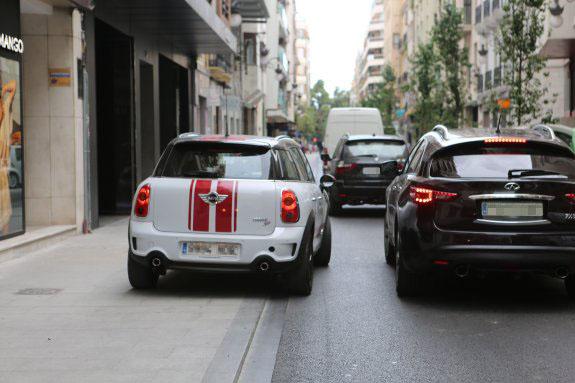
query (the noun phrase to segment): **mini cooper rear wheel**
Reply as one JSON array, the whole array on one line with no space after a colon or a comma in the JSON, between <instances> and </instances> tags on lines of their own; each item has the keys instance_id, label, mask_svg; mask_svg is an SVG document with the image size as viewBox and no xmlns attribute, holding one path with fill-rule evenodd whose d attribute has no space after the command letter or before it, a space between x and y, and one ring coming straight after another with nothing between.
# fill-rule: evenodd
<instances>
[{"instance_id":1,"label":"mini cooper rear wheel","mask_svg":"<svg viewBox=\"0 0 575 383\"><path fill-rule=\"evenodd\" d=\"M414 296L419 293L419 283L418 276L406 269L402 255L401 248L401 242L400 237L401 236L397 235L396 240L395 253L396 257L395 261L396 273L396 290L397 296L401 298Z\"/></svg>"},{"instance_id":2,"label":"mini cooper rear wheel","mask_svg":"<svg viewBox=\"0 0 575 383\"><path fill-rule=\"evenodd\" d=\"M575 275L571 274L564 281L567 294L568 294L569 299L574 300L575 300Z\"/></svg>"},{"instance_id":3,"label":"mini cooper rear wheel","mask_svg":"<svg viewBox=\"0 0 575 383\"><path fill-rule=\"evenodd\" d=\"M326 221L321 244L320 248L314 258L314 265L319 266L328 266L331 258L332 241L331 230L331 226L329 216Z\"/></svg>"},{"instance_id":4,"label":"mini cooper rear wheel","mask_svg":"<svg viewBox=\"0 0 575 383\"><path fill-rule=\"evenodd\" d=\"M128 275L129 281L133 288L138 289L148 289L155 288L159 277L158 273L154 271L152 267L144 265L133 260L133 255L129 252L128 259Z\"/></svg>"},{"instance_id":5,"label":"mini cooper rear wheel","mask_svg":"<svg viewBox=\"0 0 575 383\"><path fill-rule=\"evenodd\" d=\"M310 295L313 287L313 252L312 235L308 234L304 240L301 250L299 263L295 269L287 274L287 288L289 293L297 295L306 296Z\"/></svg>"}]
</instances>

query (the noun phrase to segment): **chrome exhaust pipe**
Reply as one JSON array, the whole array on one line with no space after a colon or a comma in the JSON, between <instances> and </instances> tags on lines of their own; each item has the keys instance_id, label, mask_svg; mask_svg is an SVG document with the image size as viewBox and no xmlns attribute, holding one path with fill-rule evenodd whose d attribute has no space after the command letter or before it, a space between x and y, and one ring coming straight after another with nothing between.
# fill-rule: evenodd
<instances>
[{"instance_id":1,"label":"chrome exhaust pipe","mask_svg":"<svg viewBox=\"0 0 575 383\"><path fill-rule=\"evenodd\" d=\"M153 267L157 267L161 266L162 262L161 259L156 257L152 259L152 265Z\"/></svg>"},{"instance_id":2,"label":"chrome exhaust pipe","mask_svg":"<svg viewBox=\"0 0 575 383\"><path fill-rule=\"evenodd\" d=\"M259 264L259 270L262 272L266 272L270 270L270 264L268 262L264 261Z\"/></svg>"},{"instance_id":3,"label":"chrome exhaust pipe","mask_svg":"<svg viewBox=\"0 0 575 383\"><path fill-rule=\"evenodd\" d=\"M468 276L470 271L470 267L467 265L460 265L455 268L455 274L460 278L464 278Z\"/></svg>"},{"instance_id":4,"label":"chrome exhaust pipe","mask_svg":"<svg viewBox=\"0 0 575 383\"><path fill-rule=\"evenodd\" d=\"M566 279L569 275L570 273L568 268L566 267L558 267L555 271L555 276L561 279Z\"/></svg>"}]
</instances>

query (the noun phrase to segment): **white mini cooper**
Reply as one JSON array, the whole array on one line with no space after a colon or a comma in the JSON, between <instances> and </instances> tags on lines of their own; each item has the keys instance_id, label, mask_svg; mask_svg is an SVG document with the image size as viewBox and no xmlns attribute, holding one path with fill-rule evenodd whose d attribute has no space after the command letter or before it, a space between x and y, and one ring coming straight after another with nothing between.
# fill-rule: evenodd
<instances>
[{"instance_id":1,"label":"white mini cooper","mask_svg":"<svg viewBox=\"0 0 575 383\"><path fill-rule=\"evenodd\" d=\"M141 183L134 198L129 230L128 277L133 288L154 288L160 276L170 269L186 269L200 271L227 271L269 273L281 276L288 290L295 294L307 295L311 293L313 278L313 265L327 266L331 256L331 231L328 215L327 189L333 185L332 176L324 176L318 186L308 161L295 141L288 137L216 136L201 136L193 134L184 134L173 140L168 146L160 159L152 176Z\"/></svg>"}]
</instances>

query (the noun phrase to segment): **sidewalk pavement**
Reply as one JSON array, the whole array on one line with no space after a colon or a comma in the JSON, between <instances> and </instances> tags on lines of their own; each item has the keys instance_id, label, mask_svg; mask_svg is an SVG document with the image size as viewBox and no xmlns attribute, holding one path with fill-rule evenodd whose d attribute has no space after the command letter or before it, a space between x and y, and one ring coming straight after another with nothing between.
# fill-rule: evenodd
<instances>
[{"instance_id":1,"label":"sidewalk pavement","mask_svg":"<svg viewBox=\"0 0 575 383\"><path fill-rule=\"evenodd\" d=\"M219 359L231 357L221 348L225 345L224 339L234 339L231 329L237 328L242 307L264 307L253 302L265 300L272 288L268 282L241 275L205 275L171 272L161 279L157 290L137 291L131 289L126 274L127 238L127 219L119 219L89 235L76 236L38 252L0 264L0 382L50 383L83 382L200 382L207 371L217 371ZM251 316L258 321L258 313Z\"/></svg>"}]
</instances>

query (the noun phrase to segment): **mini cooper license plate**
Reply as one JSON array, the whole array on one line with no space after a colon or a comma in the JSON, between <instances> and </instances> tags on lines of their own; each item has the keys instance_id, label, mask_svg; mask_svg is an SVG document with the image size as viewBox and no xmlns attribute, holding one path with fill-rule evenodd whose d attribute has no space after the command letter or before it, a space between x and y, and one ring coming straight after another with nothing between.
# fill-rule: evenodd
<instances>
[{"instance_id":1,"label":"mini cooper license plate","mask_svg":"<svg viewBox=\"0 0 575 383\"><path fill-rule=\"evenodd\" d=\"M201 242L182 242L182 251L183 255L197 256L202 257L238 257L240 254L241 245L237 244L227 243Z\"/></svg>"},{"instance_id":2,"label":"mini cooper license plate","mask_svg":"<svg viewBox=\"0 0 575 383\"><path fill-rule=\"evenodd\" d=\"M518 218L542 218L544 214L543 203L539 202L483 202L481 207L482 209L482 216L485 218L505 218L509 219Z\"/></svg>"},{"instance_id":3,"label":"mini cooper license plate","mask_svg":"<svg viewBox=\"0 0 575 383\"><path fill-rule=\"evenodd\" d=\"M364 175L380 175L381 172L379 167L364 167L362 171Z\"/></svg>"}]
</instances>

